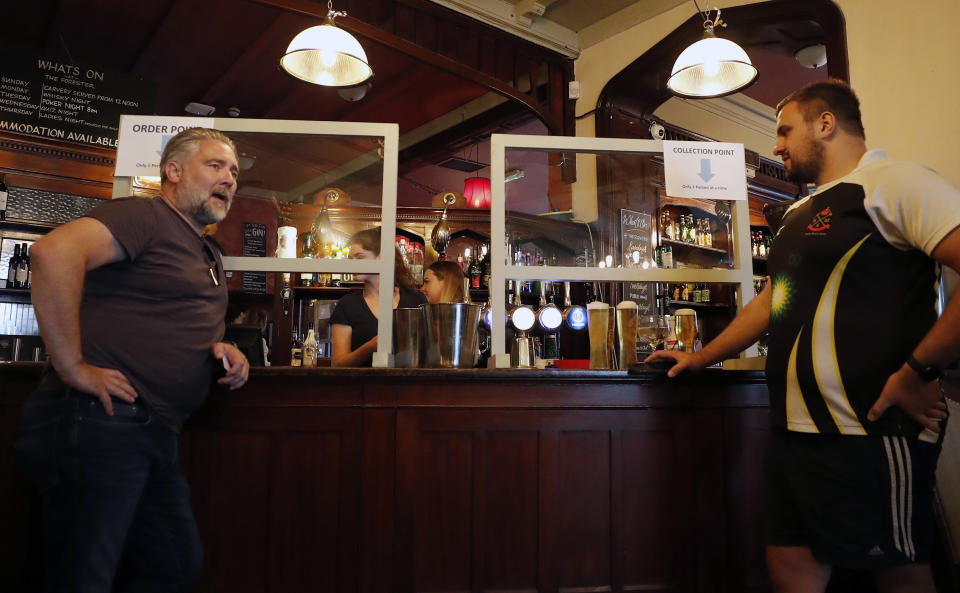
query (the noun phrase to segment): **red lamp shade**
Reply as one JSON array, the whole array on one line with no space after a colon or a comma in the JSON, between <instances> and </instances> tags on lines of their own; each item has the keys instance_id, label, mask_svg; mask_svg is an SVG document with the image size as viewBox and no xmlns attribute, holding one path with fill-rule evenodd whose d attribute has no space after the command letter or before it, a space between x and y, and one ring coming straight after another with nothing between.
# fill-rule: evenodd
<instances>
[{"instance_id":1,"label":"red lamp shade","mask_svg":"<svg viewBox=\"0 0 960 593\"><path fill-rule=\"evenodd\" d=\"M491 183L488 178L476 177L466 178L463 193L469 208L490 209L492 199L491 190Z\"/></svg>"}]
</instances>

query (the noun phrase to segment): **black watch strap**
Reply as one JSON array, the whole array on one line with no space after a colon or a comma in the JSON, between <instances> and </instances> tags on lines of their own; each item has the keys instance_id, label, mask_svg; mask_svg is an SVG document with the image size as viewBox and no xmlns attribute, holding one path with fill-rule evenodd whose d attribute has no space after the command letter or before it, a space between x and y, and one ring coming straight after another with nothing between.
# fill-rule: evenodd
<instances>
[{"instance_id":1,"label":"black watch strap","mask_svg":"<svg viewBox=\"0 0 960 593\"><path fill-rule=\"evenodd\" d=\"M929 382L939 378L941 374L941 369L934 365L925 365L921 363L911 354L907 360L907 365L916 372L922 381Z\"/></svg>"}]
</instances>

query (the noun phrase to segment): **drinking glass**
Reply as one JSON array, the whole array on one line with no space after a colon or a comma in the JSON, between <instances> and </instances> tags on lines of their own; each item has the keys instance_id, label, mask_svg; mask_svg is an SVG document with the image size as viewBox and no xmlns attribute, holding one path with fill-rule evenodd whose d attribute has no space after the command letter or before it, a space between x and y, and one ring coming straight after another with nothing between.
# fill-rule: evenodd
<instances>
[{"instance_id":1,"label":"drinking glass","mask_svg":"<svg viewBox=\"0 0 960 593\"><path fill-rule=\"evenodd\" d=\"M637 361L638 313L637 304L632 301L624 301L616 306L616 324L618 343L618 369L625 370Z\"/></svg>"},{"instance_id":2,"label":"drinking glass","mask_svg":"<svg viewBox=\"0 0 960 593\"><path fill-rule=\"evenodd\" d=\"M637 334L640 350L645 354L649 354L657 350L662 349L668 330L667 323L664 317L660 315L640 315L638 322Z\"/></svg>"},{"instance_id":3,"label":"drinking glass","mask_svg":"<svg viewBox=\"0 0 960 593\"><path fill-rule=\"evenodd\" d=\"M612 356L609 340L610 324L610 308L606 303L594 302L588 305L587 309L589 344L590 342L590 369L610 369Z\"/></svg>"}]
</instances>

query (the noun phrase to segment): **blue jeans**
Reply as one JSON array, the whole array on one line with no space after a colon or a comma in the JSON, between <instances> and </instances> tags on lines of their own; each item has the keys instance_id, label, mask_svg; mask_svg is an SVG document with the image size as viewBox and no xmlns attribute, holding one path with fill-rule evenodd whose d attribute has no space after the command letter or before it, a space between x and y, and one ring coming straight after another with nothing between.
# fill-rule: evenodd
<instances>
[{"instance_id":1,"label":"blue jeans","mask_svg":"<svg viewBox=\"0 0 960 593\"><path fill-rule=\"evenodd\" d=\"M190 504L189 488L179 466L176 433L154 423L150 411L138 403L130 404L114 399L114 416L108 416L98 399L70 388L38 389L25 404L16 449L20 465L39 490L42 499L43 539L43 592L93 593L154 591L173 592L193 590L202 570L202 547Z\"/></svg>"}]
</instances>

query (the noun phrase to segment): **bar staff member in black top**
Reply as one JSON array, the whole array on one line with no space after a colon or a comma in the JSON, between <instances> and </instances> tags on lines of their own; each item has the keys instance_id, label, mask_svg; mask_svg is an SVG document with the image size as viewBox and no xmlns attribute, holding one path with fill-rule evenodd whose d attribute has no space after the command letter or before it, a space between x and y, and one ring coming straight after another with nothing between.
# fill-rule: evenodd
<instances>
[{"instance_id":1,"label":"bar staff member in black top","mask_svg":"<svg viewBox=\"0 0 960 593\"><path fill-rule=\"evenodd\" d=\"M338 301L330 320L332 330L332 366L371 366L373 353L377 350L378 308L380 283L378 274L356 274L355 279L363 283L363 291L352 291ZM394 273L393 308L412 308L426 302L426 297L417 290L416 282L398 250L394 248L395 269ZM380 254L380 226L358 232L350 238L350 258L355 259L377 259Z\"/></svg>"},{"instance_id":2,"label":"bar staff member in black top","mask_svg":"<svg viewBox=\"0 0 960 593\"><path fill-rule=\"evenodd\" d=\"M668 375L705 366L736 354L769 328L770 337L766 371L770 395L771 427L765 470L768 566L775 589L781 592L823 592L834 566L873 571L880 592L934 593L935 589L929 565L934 533L932 492L947 410L938 381L939 369L960 357L960 298L952 298L939 319L934 305L938 263L960 271L960 191L923 165L888 159L883 150L867 150L857 97L844 82L827 81L810 84L785 98L778 107L776 150L793 182L818 184L816 193L797 201L785 214L767 259L771 278L764 289L715 340L696 353L660 352L646 360L676 360Z\"/></svg>"}]
</instances>

